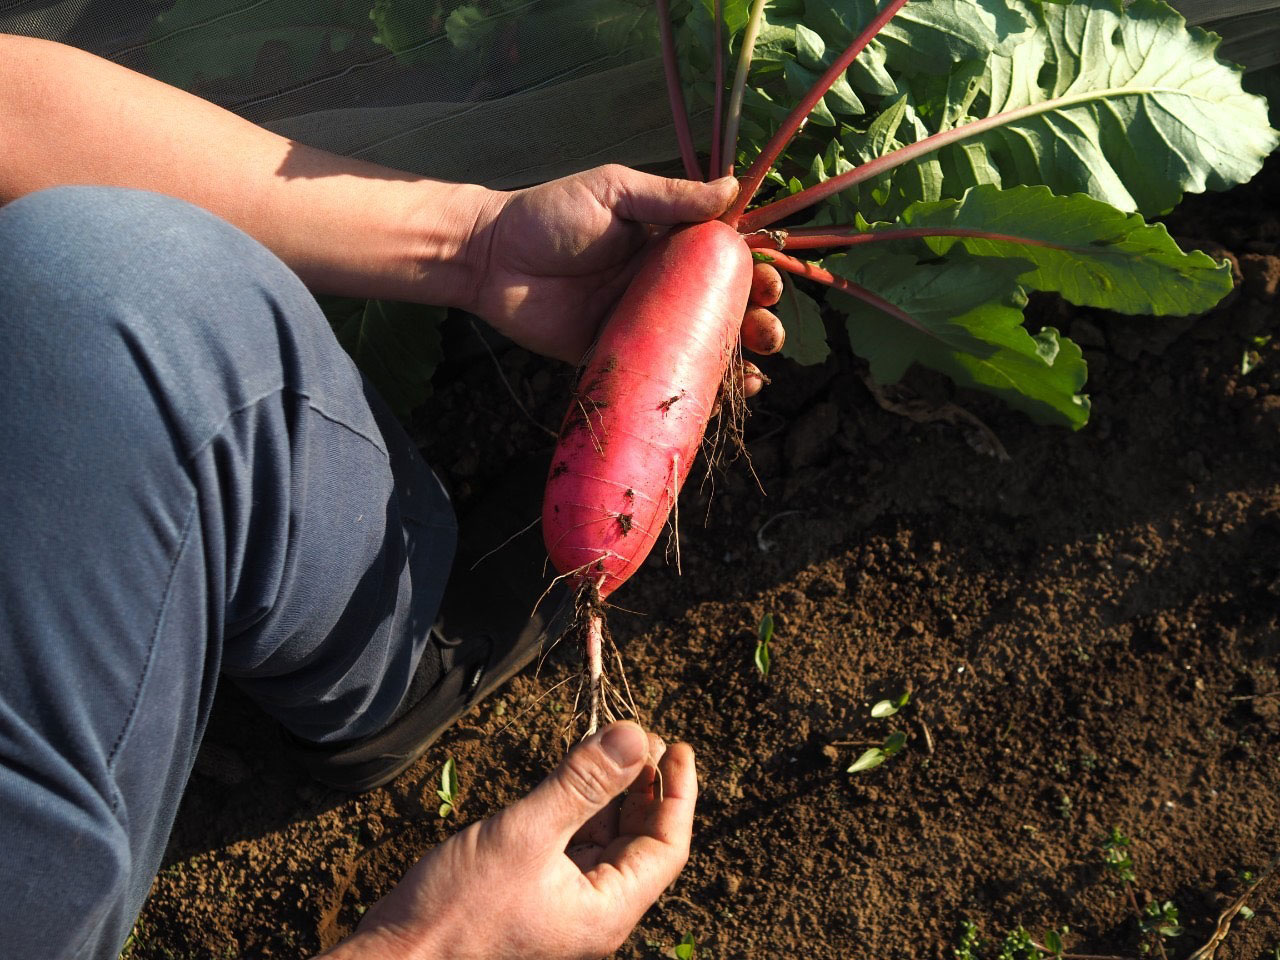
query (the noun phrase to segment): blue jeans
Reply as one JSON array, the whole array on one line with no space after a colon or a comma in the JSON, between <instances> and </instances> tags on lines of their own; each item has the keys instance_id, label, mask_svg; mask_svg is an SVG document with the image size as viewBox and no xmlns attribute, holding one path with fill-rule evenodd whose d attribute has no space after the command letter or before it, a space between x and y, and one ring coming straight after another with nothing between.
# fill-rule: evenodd
<instances>
[{"instance_id":1,"label":"blue jeans","mask_svg":"<svg viewBox=\"0 0 1280 960\"><path fill-rule=\"evenodd\" d=\"M131 928L157 869L207 721L218 675L227 675L293 734L320 742L361 736L387 722L407 689L443 591L456 540L452 510L439 483L339 347L313 298L289 269L255 241L204 211L162 195L114 189L62 188L33 194L0 209L0 689L0 950L14 957L114 958Z\"/></svg>"}]
</instances>

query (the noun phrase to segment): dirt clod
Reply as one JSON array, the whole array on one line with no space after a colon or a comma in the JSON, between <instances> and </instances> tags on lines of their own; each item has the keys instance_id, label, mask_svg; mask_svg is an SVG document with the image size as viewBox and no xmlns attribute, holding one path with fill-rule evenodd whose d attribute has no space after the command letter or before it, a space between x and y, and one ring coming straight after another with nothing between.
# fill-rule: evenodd
<instances>
[{"instance_id":1,"label":"dirt clod","mask_svg":"<svg viewBox=\"0 0 1280 960\"><path fill-rule=\"evenodd\" d=\"M1239 258L1240 268L1243 275L1243 286L1245 295L1257 299L1270 301L1274 299L1280 289L1280 256L1252 253L1247 253Z\"/></svg>"}]
</instances>

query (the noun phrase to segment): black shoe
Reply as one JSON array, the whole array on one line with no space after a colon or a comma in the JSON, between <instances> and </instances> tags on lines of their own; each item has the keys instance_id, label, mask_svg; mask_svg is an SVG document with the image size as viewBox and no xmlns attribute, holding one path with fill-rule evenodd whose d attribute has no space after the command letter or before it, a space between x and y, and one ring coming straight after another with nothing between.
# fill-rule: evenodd
<instances>
[{"instance_id":1,"label":"black shoe","mask_svg":"<svg viewBox=\"0 0 1280 960\"><path fill-rule=\"evenodd\" d=\"M572 601L564 584L551 585L538 518L550 454L537 463L532 461L511 472L485 495L460 525L458 550L438 614L417 672L398 710L382 729L359 739L333 744L318 744L292 739L295 756L315 779L335 788L359 793L383 785L405 770L458 719L533 660L544 647L560 633L572 612ZM428 469L398 425L384 423L396 476L408 476L402 472Z\"/></svg>"},{"instance_id":2,"label":"black shoe","mask_svg":"<svg viewBox=\"0 0 1280 960\"><path fill-rule=\"evenodd\" d=\"M447 617L433 628L423 663L397 713L383 729L357 740L331 745L294 741L294 754L314 778L334 788L354 792L367 791L391 781L416 761L450 726L534 659L543 648L543 644L558 633L572 604L566 601L568 590L558 585L531 618L522 613L523 627L516 630L510 614L524 608L507 606L504 617L497 615L493 585L487 582L484 600L475 597L469 588L476 575L466 570L456 571L463 582L456 593L452 580L446 594L446 607L465 591L471 601L487 604L469 609L487 610L492 627L484 631L449 634ZM434 651L438 652L440 666L424 667Z\"/></svg>"}]
</instances>

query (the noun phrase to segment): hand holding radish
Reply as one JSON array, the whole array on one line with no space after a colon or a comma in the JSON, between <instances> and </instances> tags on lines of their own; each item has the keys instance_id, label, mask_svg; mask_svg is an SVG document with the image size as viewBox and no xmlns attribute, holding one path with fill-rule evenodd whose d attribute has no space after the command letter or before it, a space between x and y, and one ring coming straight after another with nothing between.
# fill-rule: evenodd
<instances>
[{"instance_id":1,"label":"hand holding radish","mask_svg":"<svg viewBox=\"0 0 1280 960\"><path fill-rule=\"evenodd\" d=\"M512 340L539 353L577 364L593 342L598 329L640 265L637 251L651 238L654 224L660 227L714 220L728 208L736 196L737 182L728 177L708 183L660 177L611 164L525 190L495 194L479 220L473 242L484 245L476 275L481 278L471 309ZM776 303L782 287L775 269L760 263L761 281L753 286L753 304L742 330L746 347L758 353L773 353L782 346L782 324L765 308Z\"/></svg>"},{"instance_id":2,"label":"hand holding radish","mask_svg":"<svg viewBox=\"0 0 1280 960\"><path fill-rule=\"evenodd\" d=\"M368 911L354 936L333 950L331 959L370 960L450 957L481 960L591 960L615 951L643 914L682 869L688 855L697 787L692 750L682 743L665 750L661 740L629 722L605 728L570 751L558 768L527 796L489 819L473 824L424 856L391 892ZM655 789L655 762L662 772L661 791Z\"/></svg>"}]
</instances>

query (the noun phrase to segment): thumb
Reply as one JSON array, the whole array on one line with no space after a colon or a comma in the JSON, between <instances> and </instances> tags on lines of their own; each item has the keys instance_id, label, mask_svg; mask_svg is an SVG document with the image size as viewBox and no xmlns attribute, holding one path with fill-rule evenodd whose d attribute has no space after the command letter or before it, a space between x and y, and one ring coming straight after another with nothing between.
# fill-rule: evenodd
<instances>
[{"instance_id":1,"label":"thumb","mask_svg":"<svg viewBox=\"0 0 1280 960\"><path fill-rule=\"evenodd\" d=\"M573 748L554 771L518 804L527 836L536 835L562 848L583 824L629 786L639 773L649 752L648 737L640 726L632 722L618 722L608 726Z\"/></svg>"},{"instance_id":2,"label":"thumb","mask_svg":"<svg viewBox=\"0 0 1280 960\"><path fill-rule=\"evenodd\" d=\"M623 218L644 223L667 225L702 222L714 219L724 213L736 197L738 184L734 177L725 177L706 183L688 180L663 177L617 166L601 168L604 179L601 200Z\"/></svg>"}]
</instances>

